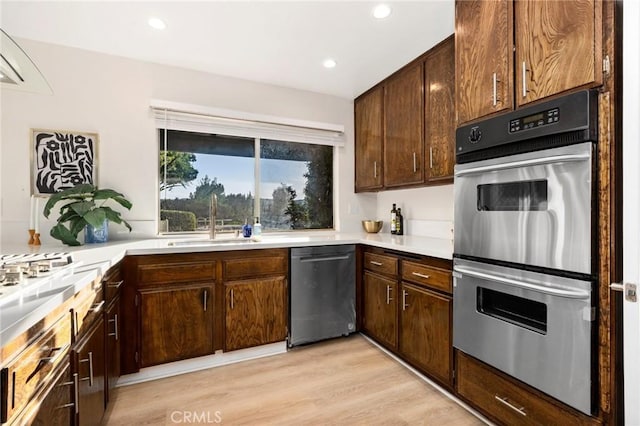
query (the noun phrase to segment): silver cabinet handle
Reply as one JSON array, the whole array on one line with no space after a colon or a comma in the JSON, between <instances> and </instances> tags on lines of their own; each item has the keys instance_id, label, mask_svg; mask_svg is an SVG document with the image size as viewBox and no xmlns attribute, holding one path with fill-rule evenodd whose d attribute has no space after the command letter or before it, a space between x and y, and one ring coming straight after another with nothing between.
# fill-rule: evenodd
<instances>
[{"instance_id":1,"label":"silver cabinet handle","mask_svg":"<svg viewBox=\"0 0 640 426\"><path fill-rule=\"evenodd\" d=\"M231 289L230 294L230 299L231 299L230 301L231 309L234 309L234 291L235 290Z\"/></svg>"},{"instance_id":2,"label":"silver cabinet handle","mask_svg":"<svg viewBox=\"0 0 640 426\"><path fill-rule=\"evenodd\" d=\"M381 266L384 265L380 262L374 261L370 261L370 264L372 264L376 266Z\"/></svg>"},{"instance_id":3,"label":"silver cabinet handle","mask_svg":"<svg viewBox=\"0 0 640 426\"><path fill-rule=\"evenodd\" d=\"M526 71L527 71L526 67L526 63L524 60L522 63L522 96L524 99L527 95L528 89L527 91L526 80Z\"/></svg>"},{"instance_id":4,"label":"silver cabinet handle","mask_svg":"<svg viewBox=\"0 0 640 426\"><path fill-rule=\"evenodd\" d=\"M497 93L497 83L501 81L497 78L497 73L494 72L492 78L493 89L492 96L492 103L494 107L496 106L499 99L498 100Z\"/></svg>"},{"instance_id":5,"label":"silver cabinet handle","mask_svg":"<svg viewBox=\"0 0 640 426\"><path fill-rule=\"evenodd\" d=\"M310 257L300 258L300 261L304 263L311 262L335 261L338 260L345 260L349 259L351 255L343 255L341 256L336 256L314 257Z\"/></svg>"},{"instance_id":6,"label":"silver cabinet handle","mask_svg":"<svg viewBox=\"0 0 640 426\"><path fill-rule=\"evenodd\" d=\"M390 295L391 291L391 286L387 285L386 288L386 304L391 304L389 303L393 300Z\"/></svg>"},{"instance_id":7,"label":"silver cabinet handle","mask_svg":"<svg viewBox=\"0 0 640 426\"><path fill-rule=\"evenodd\" d=\"M114 336L116 341L119 339L118 332L118 315L116 314L114 314L114 319L108 320L109 323L113 322L114 324L114 333L109 333L109 336Z\"/></svg>"},{"instance_id":8,"label":"silver cabinet handle","mask_svg":"<svg viewBox=\"0 0 640 426\"><path fill-rule=\"evenodd\" d=\"M79 403L78 405L79 399L79 376L78 372L73 374L74 392L75 397L74 404L75 415L79 413Z\"/></svg>"},{"instance_id":9,"label":"silver cabinet handle","mask_svg":"<svg viewBox=\"0 0 640 426\"><path fill-rule=\"evenodd\" d=\"M412 275L422 278L427 279L431 278L429 277L431 276L420 273L416 272L412 272Z\"/></svg>"},{"instance_id":10,"label":"silver cabinet handle","mask_svg":"<svg viewBox=\"0 0 640 426\"><path fill-rule=\"evenodd\" d=\"M88 362L89 364L89 377L80 379L83 380L89 380L89 386L92 387L93 385L93 356L92 352L88 352L88 358L86 359L82 359L78 362L83 363Z\"/></svg>"},{"instance_id":11,"label":"silver cabinet handle","mask_svg":"<svg viewBox=\"0 0 640 426\"><path fill-rule=\"evenodd\" d=\"M519 408L510 403L507 398L503 398L497 395L495 395L495 399L502 403L523 416L527 416L527 414L524 407Z\"/></svg>"},{"instance_id":12,"label":"silver cabinet handle","mask_svg":"<svg viewBox=\"0 0 640 426\"><path fill-rule=\"evenodd\" d=\"M555 156L510 162L493 165L481 166L455 171L455 176L462 176L470 174L474 174L491 171L496 171L517 168L559 163L587 161L591 159L591 154L568 154L564 155L559 155Z\"/></svg>"},{"instance_id":13,"label":"silver cabinet handle","mask_svg":"<svg viewBox=\"0 0 640 426\"><path fill-rule=\"evenodd\" d=\"M207 290L204 290L203 297L203 309L206 313L207 310L207 306L208 292Z\"/></svg>"},{"instance_id":14,"label":"silver cabinet handle","mask_svg":"<svg viewBox=\"0 0 640 426\"><path fill-rule=\"evenodd\" d=\"M430 169L433 169L433 150L431 146L429 149L429 154L430 160L429 158L430 165Z\"/></svg>"},{"instance_id":15,"label":"silver cabinet handle","mask_svg":"<svg viewBox=\"0 0 640 426\"><path fill-rule=\"evenodd\" d=\"M117 282L107 282L107 287L112 288L118 289L124 282L124 280L121 280Z\"/></svg>"},{"instance_id":16,"label":"silver cabinet handle","mask_svg":"<svg viewBox=\"0 0 640 426\"><path fill-rule=\"evenodd\" d=\"M62 409L74 407L75 414L78 414L77 402L79 398L78 383L78 374L74 372L73 376L73 380L69 382L64 382L59 384L58 387L69 386L74 386L74 401L60 406L56 407L56 409Z\"/></svg>"},{"instance_id":17,"label":"silver cabinet handle","mask_svg":"<svg viewBox=\"0 0 640 426\"><path fill-rule=\"evenodd\" d=\"M103 301L99 302L98 304L94 304L94 306L90 309L95 313L96 313L100 311L104 305L105 303L104 299Z\"/></svg>"},{"instance_id":18,"label":"silver cabinet handle","mask_svg":"<svg viewBox=\"0 0 640 426\"><path fill-rule=\"evenodd\" d=\"M41 358L41 362L47 362L51 364L54 364L59 358L65 354L67 349L69 348L70 344L66 344L65 346L48 349L50 348L43 348L42 351L45 352L52 352L56 351L58 353L55 355Z\"/></svg>"},{"instance_id":19,"label":"silver cabinet handle","mask_svg":"<svg viewBox=\"0 0 640 426\"><path fill-rule=\"evenodd\" d=\"M407 291L403 289L402 300L402 309L404 312L409 305L406 302L406 298L408 294L408 292Z\"/></svg>"},{"instance_id":20,"label":"silver cabinet handle","mask_svg":"<svg viewBox=\"0 0 640 426\"><path fill-rule=\"evenodd\" d=\"M413 152L413 172L416 173L417 171L417 165L416 154L417 153Z\"/></svg>"},{"instance_id":21,"label":"silver cabinet handle","mask_svg":"<svg viewBox=\"0 0 640 426\"><path fill-rule=\"evenodd\" d=\"M378 179L377 178L377 161L374 161L374 178Z\"/></svg>"}]
</instances>

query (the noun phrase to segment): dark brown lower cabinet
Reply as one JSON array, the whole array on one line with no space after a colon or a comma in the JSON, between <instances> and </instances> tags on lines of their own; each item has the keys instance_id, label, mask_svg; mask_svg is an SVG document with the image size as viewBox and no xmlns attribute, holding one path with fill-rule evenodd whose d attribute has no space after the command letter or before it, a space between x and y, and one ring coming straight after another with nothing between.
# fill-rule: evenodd
<instances>
[{"instance_id":1,"label":"dark brown lower cabinet","mask_svg":"<svg viewBox=\"0 0 640 426\"><path fill-rule=\"evenodd\" d=\"M252 279L224 282L225 294L225 329L224 350L228 351L266 344L285 340L287 330L286 307L286 279L283 275L277 277Z\"/></svg>"},{"instance_id":2,"label":"dark brown lower cabinet","mask_svg":"<svg viewBox=\"0 0 640 426\"><path fill-rule=\"evenodd\" d=\"M452 347L451 321L450 317L452 310L452 298L434 292L418 286L403 282L401 286L400 301L400 329L399 352L414 365L436 377L447 384L451 384Z\"/></svg>"},{"instance_id":3,"label":"dark brown lower cabinet","mask_svg":"<svg viewBox=\"0 0 640 426\"><path fill-rule=\"evenodd\" d=\"M106 372L105 395L105 406L110 398L111 393L120 375L121 345L121 338L122 334L121 329L120 300L118 296L115 298L107 309L105 326L106 328Z\"/></svg>"},{"instance_id":4,"label":"dark brown lower cabinet","mask_svg":"<svg viewBox=\"0 0 640 426\"><path fill-rule=\"evenodd\" d=\"M160 287L140 290L140 318L141 328L140 332L141 340L140 345L141 367L145 367L190 358L212 354L214 350L213 340L214 318L213 295L214 283L175 286L167 285Z\"/></svg>"},{"instance_id":5,"label":"dark brown lower cabinet","mask_svg":"<svg viewBox=\"0 0 640 426\"><path fill-rule=\"evenodd\" d=\"M364 272L364 309L363 327L367 334L379 342L392 349L397 347L398 324L397 317L397 308L398 284L396 280L391 279L366 271Z\"/></svg>"},{"instance_id":6,"label":"dark brown lower cabinet","mask_svg":"<svg viewBox=\"0 0 640 426\"><path fill-rule=\"evenodd\" d=\"M104 319L102 313L98 318L87 330L72 348L72 355L73 373L78 374L78 402L77 425L100 425L105 411L105 336Z\"/></svg>"},{"instance_id":7,"label":"dark brown lower cabinet","mask_svg":"<svg viewBox=\"0 0 640 426\"><path fill-rule=\"evenodd\" d=\"M16 423L40 426L67 426L71 425L76 413L75 392L75 382L72 377L71 372L71 367L68 355L59 370L50 381L34 398L27 407L24 414Z\"/></svg>"}]
</instances>

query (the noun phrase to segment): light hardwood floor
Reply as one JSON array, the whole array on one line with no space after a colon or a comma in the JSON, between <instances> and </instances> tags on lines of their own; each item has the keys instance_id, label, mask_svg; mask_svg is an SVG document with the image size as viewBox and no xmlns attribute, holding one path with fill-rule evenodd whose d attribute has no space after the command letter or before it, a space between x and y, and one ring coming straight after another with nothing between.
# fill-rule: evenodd
<instances>
[{"instance_id":1,"label":"light hardwood floor","mask_svg":"<svg viewBox=\"0 0 640 426\"><path fill-rule=\"evenodd\" d=\"M105 425L186 424L200 423L238 425L312 425L321 424L344 425L482 425L482 422L413 374L359 335L355 335L295 349L283 354L134 385L117 388L105 417Z\"/></svg>"}]
</instances>

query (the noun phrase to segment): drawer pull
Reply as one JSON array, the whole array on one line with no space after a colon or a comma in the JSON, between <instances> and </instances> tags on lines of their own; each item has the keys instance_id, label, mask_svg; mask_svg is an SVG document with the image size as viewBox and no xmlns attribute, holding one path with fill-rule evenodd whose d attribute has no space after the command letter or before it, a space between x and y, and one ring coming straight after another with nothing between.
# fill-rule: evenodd
<instances>
[{"instance_id":1,"label":"drawer pull","mask_svg":"<svg viewBox=\"0 0 640 426\"><path fill-rule=\"evenodd\" d=\"M376 266L381 266L384 265L380 262L374 261L370 261L370 263Z\"/></svg>"},{"instance_id":2,"label":"drawer pull","mask_svg":"<svg viewBox=\"0 0 640 426\"><path fill-rule=\"evenodd\" d=\"M527 414L525 411L524 407L522 407L518 408L509 402L507 398L503 398L497 395L495 395L495 399L517 412L523 416L527 416Z\"/></svg>"},{"instance_id":3,"label":"drawer pull","mask_svg":"<svg viewBox=\"0 0 640 426\"><path fill-rule=\"evenodd\" d=\"M47 362L51 364L54 364L59 358L65 354L67 349L69 348L70 344L66 344L65 346L48 349L50 348L43 348L42 351L51 353L52 352L57 352L57 354L53 356L43 357L41 358L41 362Z\"/></svg>"},{"instance_id":4,"label":"drawer pull","mask_svg":"<svg viewBox=\"0 0 640 426\"><path fill-rule=\"evenodd\" d=\"M208 291L204 290L203 297L203 309L206 313L207 309Z\"/></svg>"},{"instance_id":5,"label":"drawer pull","mask_svg":"<svg viewBox=\"0 0 640 426\"><path fill-rule=\"evenodd\" d=\"M404 312L409 305L406 302L406 297L408 296L408 292L405 290L403 290L402 299L402 309Z\"/></svg>"},{"instance_id":6,"label":"drawer pull","mask_svg":"<svg viewBox=\"0 0 640 426\"><path fill-rule=\"evenodd\" d=\"M118 315L116 314L114 314L114 318L107 321L111 323L112 321L114 324L114 331L113 333L109 333L109 336L114 336L116 341L119 339L118 332Z\"/></svg>"},{"instance_id":7,"label":"drawer pull","mask_svg":"<svg viewBox=\"0 0 640 426\"><path fill-rule=\"evenodd\" d=\"M105 301L104 300L96 304L92 305L92 306L91 310L95 313L100 312L105 303Z\"/></svg>"},{"instance_id":8,"label":"drawer pull","mask_svg":"<svg viewBox=\"0 0 640 426\"><path fill-rule=\"evenodd\" d=\"M387 285L386 288L386 303L388 306L393 299L393 298L390 297L391 290L392 290L390 285Z\"/></svg>"},{"instance_id":9,"label":"drawer pull","mask_svg":"<svg viewBox=\"0 0 640 426\"><path fill-rule=\"evenodd\" d=\"M83 380L88 380L89 382L89 386L92 387L93 385L93 356L92 352L87 353L89 354L87 359L82 359L78 362L83 363L88 362L89 364L89 377L80 379Z\"/></svg>"},{"instance_id":10,"label":"drawer pull","mask_svg":"<svg viewBox=\"0 0 640 426\"><path fill-rule=\"evenodd\" d=\"M73 381L68 382L64 382L58 385L61 387L74 385L74 400L73 402L56 407L56 409L62 409L74 407L75 414L78 414L78 407L77 403L79 399L78 373L73 373Z\"/></svg>"},{"instance_id":11,"label":"drawer pull","mask_svg":"<svg viewBox=\"0 0 640 426\"><path fill-rule=\"evenodd\" d=\"M230 294L230 302L231 308L233 311L234 307L234 291L235 290L231 289Z\"/></svg>"},{"instance_id":12,"label":"drawer pull","mask_svg":"<svg viewBox=\"0 0 640 426\"><path fill-rule=\"evenodd\" d=\"M430 277L430 275L423 274L418 272L412 272L412 275L422 278L427 279L431 278Z\"/></svg>"},{"instance_id":13,"label":"drawer pull","mask_svg":"<svg viewBox=\"0 0 640 426\"><path fill-rule=\"evenodd\" d=\"M124 282L124 280L121 280L117 282L107 282L107 287L112 288L118 289Z\"/></svg>"}]
</instances>

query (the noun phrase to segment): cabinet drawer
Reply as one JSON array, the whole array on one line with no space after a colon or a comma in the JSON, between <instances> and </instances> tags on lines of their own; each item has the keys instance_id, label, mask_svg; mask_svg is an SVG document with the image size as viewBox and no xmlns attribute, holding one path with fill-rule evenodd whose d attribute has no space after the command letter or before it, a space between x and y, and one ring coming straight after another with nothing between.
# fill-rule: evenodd
<instances>
[{"instance_id":1,"label":"cabinet drawer","mask_svg":"<svg viewBox=\"0 0 640 426\"><path fill-rule=\"evenodd\" d=\"M249 256L242 258L226 259L222 261L223 267L223 280L227 281L245 278L251 278L265 276L282 275L286 275L288 266L287 257L283 255L277 255L273 256L263 256L257 257Z\"/></svg>"},{"instance_id":2,"label":"cabinet drawer","mask_svg":"<svg viewBox=\"0 0 640 426\"><path fill-rule=\"evenodd\" d=\"M138 267L137 276L137 286L140 288L148 284L163 283L169 282L172 283L179 282L202 281L210 281L215 279L215 262L186 262L182 263L151 265L142 265Z\"/></svg>"},{"instance_id":3,"label":"cabinet drawer","mask_svg":"<svg viewBox=\"0 0 640 426\"><path fill-rule=\"evenodd\" d=\"M595 424L595 420L581 414L572 412L531 391L526 387L517 383L461 352L457 352L457 390L459 394L476 405L495 419L504 424L535 425L553 425Z\"/></svg>"},{"instance_id":4,"label":"cabinet drawer","mask_svg":"<svg viewBox=\"0 0 640 426\"><path fill-rule=\"evenodd\" d=\"M398 259L392 256L382 255L371 253L365 253L364 258L364 268L370 270L389 275L397 275L398 271Z\"/></svg>"},{"instance_id":5,"label":"cabinet drawer","mask_svg":"<svg viewBox=\"0 0 640 426\"><path fill-rule=\"evenodd\" d=\"M451 271L408 261L402 261L402 280L412 282L443 291L451 294L452 290L452 276Z\"/></svg>"},{"instance_id":6,"label":"cabinet drawer","mask_svg":"<svg viewBox=\"0 0 640 426\"><path fill-rule=\"evenodd\" d=\"M105 296L105 300L107 304L116 297L124 283L124 279L121 270L120 265L116 265L107 272L102 281L103 283L103 289Z\"/></svg>"},{"instance_id":7,"label":"cabinet drawer","mask_svg":"<svg viewBox=\"0 0 640 426\"><path fill-rule=\"evenodd\" d=\"M78 293L75 297L74 303L72 306L72 337L77 340L82 332L94 322L102 313L104 309L105 303L103 296L102 281L97 281L87 286Z\"/></svg>"},{"instance_id":8,"label":"cabinet drawer","mask_svg":"<svg viewBox=\"0 0 640 426\"><path fill-rule=\"evenodd\" d=\"M55 369L63 362L68 362L68 351L71 341L71 323L69 315L64 315L56 324L18 356L15 360L2 370L1 374L3 391L1 404L2 410L1 416L2 422L6 422L16 413L22 410Z\"/></svg>"}]
</instances>

